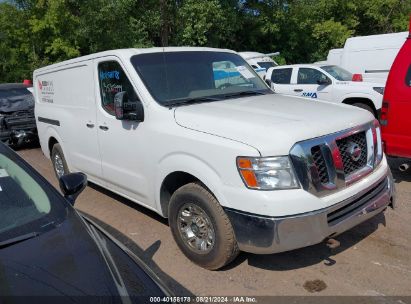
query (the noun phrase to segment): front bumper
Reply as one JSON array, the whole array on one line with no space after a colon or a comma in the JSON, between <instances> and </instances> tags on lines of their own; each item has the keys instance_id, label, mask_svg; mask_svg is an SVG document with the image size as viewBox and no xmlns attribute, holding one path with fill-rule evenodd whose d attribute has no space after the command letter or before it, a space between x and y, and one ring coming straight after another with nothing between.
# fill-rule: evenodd
<instances>
[{"instance_id":1,"label":"front bumper","mask_svg":"<svg viewBox=\"0 0 411 304\"><path fill-rule=\"evenodd\" d=\"M233 226L235 234L240 250L253 253L262 254L268 254L282 252L317 244L328 238L336 236L349 229L365 221L386 209L391 204L394 208L395 202L395 192L393 179L389 170L388 175L374 183L366 189L347 199L330 207L315 211L291 216L277 217L266 217L259 215L251 214L228 208L225 210Z\"/></svg>"}]
</instances>

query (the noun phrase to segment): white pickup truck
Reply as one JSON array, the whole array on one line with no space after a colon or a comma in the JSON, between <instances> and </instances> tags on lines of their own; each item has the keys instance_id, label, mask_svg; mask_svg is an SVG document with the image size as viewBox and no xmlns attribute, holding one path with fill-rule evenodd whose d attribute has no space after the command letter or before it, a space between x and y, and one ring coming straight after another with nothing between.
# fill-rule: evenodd
<instances>
[{"instance_id":1,"label":"white pickup truck","mask_svg":"<svg viewBox=\"0 0 411 304\"><path fill-rule=\"evenodd\" d=\"M336 65L318 64L300 64L296 65L287 65L270 68L267 72L266 76L266 80L273 90L278 93L305 97L314 100L323 100L336 103L342 103L356 106L368 110L377 118L381 109L384 90L384 86L380 83L376 83L359 81L353 81L353 74Z\"/></svg>"},{"instance_id":2,"label":"white pickup truck","mask_svg":"<svg viewBox=\"0 0 411 304\"><path fill-rule=\"evenodd\" d=\"M385 210L388 205L394 205L394 188L391 174L382 150L379 124L370 113L353 107L322 102L308 103L304 99L275 94L240 55L227 49L183 48L128 49L108 51L66 61L39 69L34 72L36 106L35 111L42 151L52 162L57 178L73 170L87 173L89 180L152 210L167 218L175 241L187 258L208 269L218 269L233 260L240 250L263 254L280 252L308 246L328 240Z\"/></svg>"}]
</instances>

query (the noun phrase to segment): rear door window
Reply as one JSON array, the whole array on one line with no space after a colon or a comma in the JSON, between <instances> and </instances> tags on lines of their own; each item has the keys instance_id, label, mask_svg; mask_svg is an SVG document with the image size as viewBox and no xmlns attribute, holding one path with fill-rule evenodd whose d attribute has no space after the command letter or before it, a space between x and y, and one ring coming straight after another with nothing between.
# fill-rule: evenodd
<instances>
[{"instance_id":1,"label":"rear door window","mask_svg":"<svg viewBox=\"0 0 411 304\"><path fill-rule=\"evenodd\" d=\"M407 72L405 80L405 84L409 87L411 87L411 63L410 65Z\"/></svg>"},{"instance_id":2,"label":"rear door window","mask_svg":"<svg viewBox=\"0 0 411 304\"><path fill-rule=\"evenodd\" d=\"M273 83L280 84L290 84L292 72L292 68L285 68L283 69L275 69L272 71L271 80Z\"/></svg>"}]
</instances>

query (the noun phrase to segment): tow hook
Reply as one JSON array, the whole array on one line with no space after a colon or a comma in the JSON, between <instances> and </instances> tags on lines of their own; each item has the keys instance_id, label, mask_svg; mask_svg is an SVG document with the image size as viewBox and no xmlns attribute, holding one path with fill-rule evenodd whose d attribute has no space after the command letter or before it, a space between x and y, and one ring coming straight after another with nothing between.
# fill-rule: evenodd
<instances>
[{"instance_id":1,"label":"tow hook","mask_svg":"<svg viewBox=\"0 0 411 304\"><path fill-rule=\"evenodd\" d=\"M331 249L335 249L339 247L340 246L340 242L332 238L328 238L327 240L326 238L326 246Z\"/></svg>"}]
</instances>

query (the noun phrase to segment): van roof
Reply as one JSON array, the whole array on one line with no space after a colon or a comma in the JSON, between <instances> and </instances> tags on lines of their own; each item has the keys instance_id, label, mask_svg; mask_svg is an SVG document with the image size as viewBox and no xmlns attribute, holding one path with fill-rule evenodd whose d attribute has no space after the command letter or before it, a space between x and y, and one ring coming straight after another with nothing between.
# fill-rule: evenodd
<instances>
[{"instance_id":1,"label":"van roof","mask_svg":"<svg viewBox=\"0 0 411 304\"><path fill-rule=\"evenodd\" d=\"M154 47L152 48L136 48L122 49L110 50L91 54L71 59L50 65L37 69L34 72L35 74L67 65L80 62L103 57L110 56L116 56L121 58L125 58L133 56L133 55L149 53L168 52L198 51L203 51L226 52L235 53L235 51L227 49L223 49L203 47Z\"/></svg>"},{"instance_id":2,"label":"van roof","mask_svg":"<svg viewBox=\"0 0 411 304\"><path fill-rule=\"evenodd\" d=\"M384 34L377 35L361 36L349 38L345 41L344 50L364 50L386 48L400 48L403 44L408 36L409 32L400 32L396 33Z\"/></svg>"}]
</instances>

